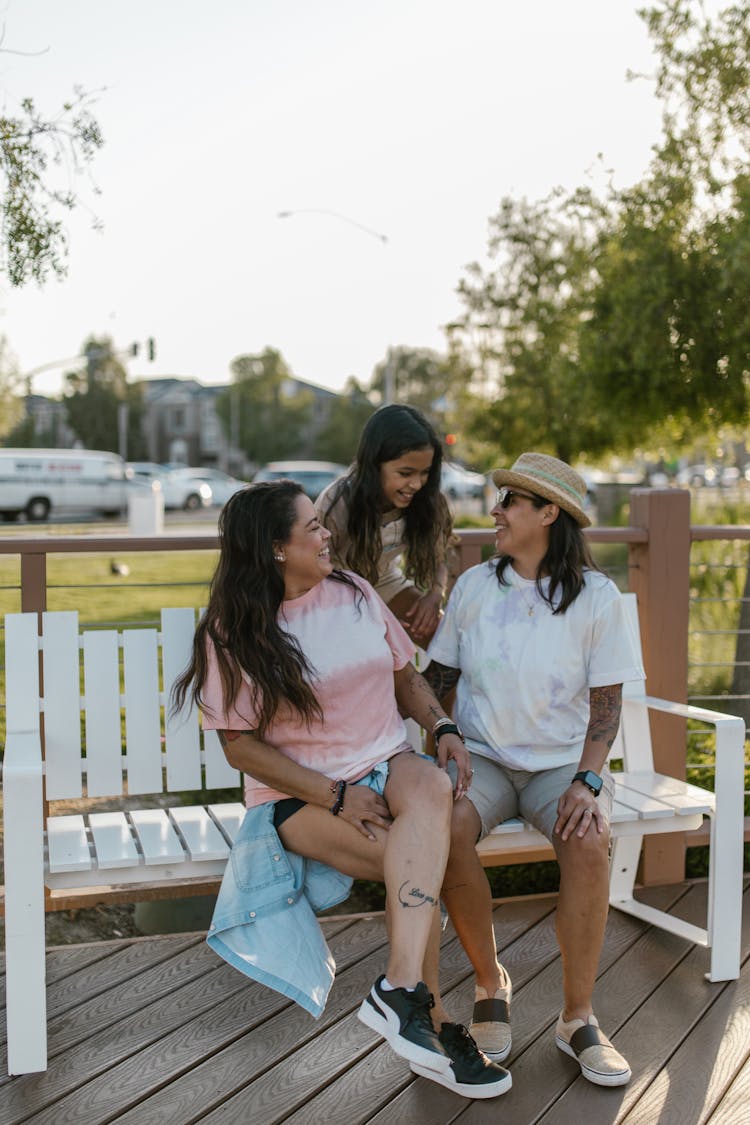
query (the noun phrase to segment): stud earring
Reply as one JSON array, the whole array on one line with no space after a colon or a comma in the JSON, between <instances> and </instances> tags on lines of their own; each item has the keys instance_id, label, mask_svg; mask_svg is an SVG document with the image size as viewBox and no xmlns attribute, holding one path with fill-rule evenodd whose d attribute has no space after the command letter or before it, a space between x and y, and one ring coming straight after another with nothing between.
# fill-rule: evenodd
<instances>
[{"instance_id":1,"label":"stud earring","mask_svg":"<svg viewBox=\"0 0 750 1125\"><path fill-rule=\"evenodd\" d=\"M282 555L274 555L274 557L275 561L280 562L284 562L285 560L284 556Z\"/></svg>"}]
</instances>

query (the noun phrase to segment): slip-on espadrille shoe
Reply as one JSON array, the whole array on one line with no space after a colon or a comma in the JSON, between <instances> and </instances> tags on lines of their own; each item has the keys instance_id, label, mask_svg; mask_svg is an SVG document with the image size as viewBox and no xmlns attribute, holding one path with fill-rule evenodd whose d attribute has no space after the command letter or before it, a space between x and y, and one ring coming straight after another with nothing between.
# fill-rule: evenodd
<instances>
[{"instance_id":1,"label":"slip-on espadrille shoe","mask_svg":"<svg viewBox=\"0 0 750 1125\"><path fill-rule=\"evenodd\" d=\"M627 1062L601 1030L595 1015L589 1015L587 1022L580 1018L565 1022L561 1013L555 1031L555 1043L564 1052L577 1060L584 1077L596 1085L613 1086L625 1085L631 1079L631 1071Z\"/></svg>"},{"instance_id":2,"label":"slip-on espadrille shoe","mask_svg":"<svg viewBox=\"0 0 750 1125\"><path fill-rule=\"evenodd\" d=\"M472 1020L469 1030L479 1049L493 1061L502 1062L506 1060L511 1052L512 1044L510 1021L510 1005L512 990L511 980L504 969L506 983L491 996L483 988L476 986Z\"/></svg>"}]
</instances>

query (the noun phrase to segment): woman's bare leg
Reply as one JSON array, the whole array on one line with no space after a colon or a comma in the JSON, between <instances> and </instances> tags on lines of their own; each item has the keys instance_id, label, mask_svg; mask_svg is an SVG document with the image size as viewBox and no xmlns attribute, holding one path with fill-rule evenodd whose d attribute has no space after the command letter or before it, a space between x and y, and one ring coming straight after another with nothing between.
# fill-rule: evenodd
<instances>
[{"instance_id":1,"label":"woman's bare leg","mask_svg":"<svg viewBox=\"0 0 750 1125\"><path fill-rule=\"evenodd\" d=\"M390 983L397 987L412 987L421 979L433 916L439 914L438 903L449 846L452 793L450 780L446 774L412 753L405 752L391 759L385 794L394 819L389 832L374 828L375 842L369 841L350 825L317 806L306 806L283 823L279 834L285 847L309 858L318 859L353 877L386 881L390 953L386 974Z\"/></svg>"}]
</instances>

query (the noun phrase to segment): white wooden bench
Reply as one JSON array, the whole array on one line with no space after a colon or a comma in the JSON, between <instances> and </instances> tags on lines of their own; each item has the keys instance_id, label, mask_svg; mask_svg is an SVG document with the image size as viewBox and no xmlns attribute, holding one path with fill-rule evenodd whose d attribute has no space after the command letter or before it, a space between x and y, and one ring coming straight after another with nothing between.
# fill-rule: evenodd
<instances>
[{"instance_id":1,"label":"white wooden bench","mask_svg":"<svg viewBox=\"0 0 750 1125\"><path fill-rule=\"evenodd\" d=\"M6 698L7 736L3 774L8 1065L12 1075L46 1069L44 887L52 892L131 887L134 899L145 885L174 889L193 878L220 877L244 810L238 802L201 807L131 808L134 796L239 786L239 775L229 767L214 732L202 732L193 707L170 719L168 703L172 683L187 664L195 623L193 609L162 610L161 629L79 630L76 613L55 612L43 614L43 636L38 636L37 614L6 615ZM611 886L611 904L712 949L710 979L734 979L739 971L743 814L743 725L740 719L651 699L630 687L624 709L621 748L627 772L618 776ZM702 930L635 902L632 893L641 842L646 833L691 830L706 816L711 817L711 862L708 928ZM647 707L656 707L712 724L717 734L716 795L653 772ZM546 841L520 821L501 825L478 847L484 863ZM46 802L124 796L128 794L127 810L68 815L48 815Z\"/></svg>"}]
</instances>

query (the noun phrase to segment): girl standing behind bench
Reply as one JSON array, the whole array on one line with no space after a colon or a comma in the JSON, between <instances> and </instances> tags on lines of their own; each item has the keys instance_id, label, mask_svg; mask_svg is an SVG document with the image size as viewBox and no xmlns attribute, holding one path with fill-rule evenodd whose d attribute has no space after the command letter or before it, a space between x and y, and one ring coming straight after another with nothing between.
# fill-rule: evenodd
<instances>
[{"instance_id":1,"label":"girl standing behind bench","mask_svg":"<svg viewBox=\"0 0 750 1125\"><path fill-rule=\"evenodd\" d=\"M331 556L334 563L366 578L406 629L415 644L425 647L436 630L449 579L447 555L452 542L452 520L446 499L440 491L442 447L433 427L419 411L409 405L397 404L382 407L373 414L364 427L353 466L347 475L327 486L314 505L322 524L331 532Z\"/></svg>"}]
</instances>

